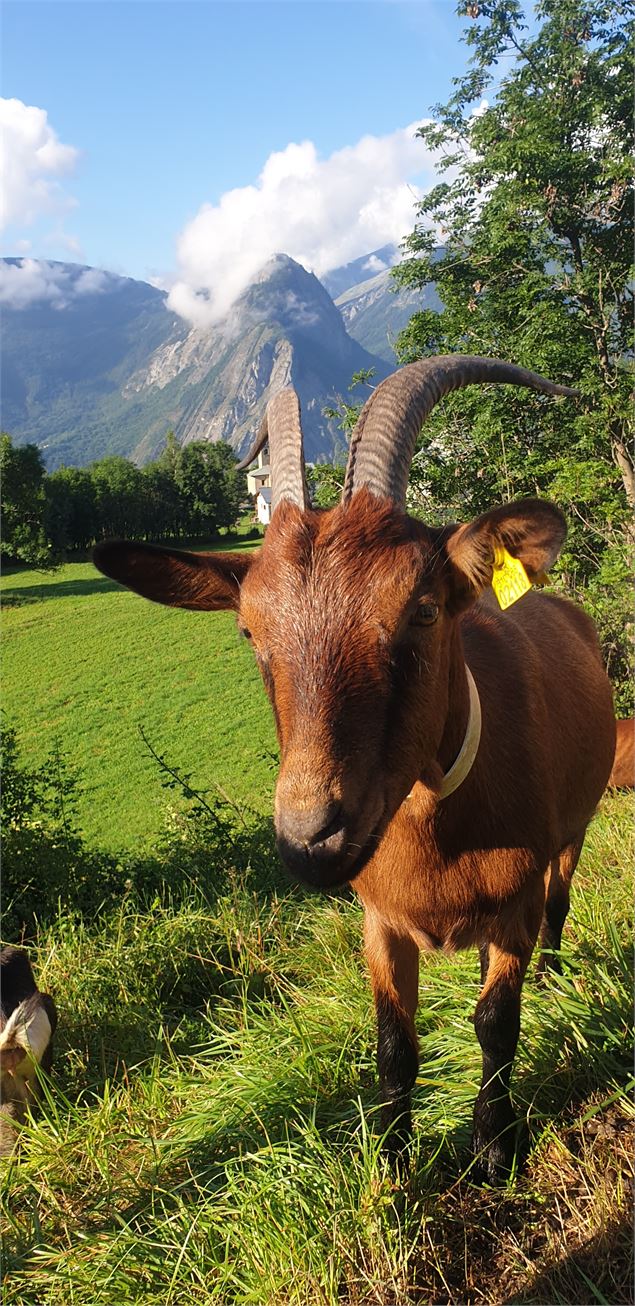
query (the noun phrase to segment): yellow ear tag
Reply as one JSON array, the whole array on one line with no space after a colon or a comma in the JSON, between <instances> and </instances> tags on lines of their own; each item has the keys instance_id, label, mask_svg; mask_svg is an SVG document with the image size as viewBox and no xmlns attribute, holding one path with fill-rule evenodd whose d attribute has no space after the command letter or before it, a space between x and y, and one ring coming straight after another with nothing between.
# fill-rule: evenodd
<instances>
[{"instance_id":1,"label":"yellow ear tag","mask_svg":"<svg viewBox=\"0 0 635 1306\"><path fill-rule=\"evenodd\" d=\"M523 596L532 587L522 562L518 559L512 557L504 547L495 546L492 586L501 609L506 609Z\"/></svg>"}]
</instances>

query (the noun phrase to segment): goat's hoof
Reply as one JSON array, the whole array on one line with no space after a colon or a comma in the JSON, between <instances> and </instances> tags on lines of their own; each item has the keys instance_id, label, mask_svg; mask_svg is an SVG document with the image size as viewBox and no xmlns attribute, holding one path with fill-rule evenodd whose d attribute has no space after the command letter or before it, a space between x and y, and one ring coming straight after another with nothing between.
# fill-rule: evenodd
<instances>
[{"instance_id":1,"label":"goat's hoof","mask_svg":"<svg viewBox=\"0 0 635 1306\"><path fill-rule=\"evenodd\" d=\"M479 1185L487 1183L493 1186L500 1186L506 1182L511 1173L516 1151L514 1130L509 1130L490 1141L476 1128L472 1137L471 1149L474 1159L470 1172L470 1179Z\"/></svg>"}]
</instances>

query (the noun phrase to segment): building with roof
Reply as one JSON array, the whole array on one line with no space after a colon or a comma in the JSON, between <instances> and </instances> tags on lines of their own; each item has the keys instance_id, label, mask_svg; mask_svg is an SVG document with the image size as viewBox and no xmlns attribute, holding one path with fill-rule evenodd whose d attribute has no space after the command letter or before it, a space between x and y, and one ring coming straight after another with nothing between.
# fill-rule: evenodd
<instances>
[{"instance_id":1,"label":"building with roof","mask_svg":"<svg viewBox=\"0 0 635 1306\"><path fill-rule=\"evenodd\" d=\"M271 517L271 509L272 491L270 486L262 486L259 490L256 497L256 513L258 521L265 526L269 524Z\"/></svg>"},{"instance_id":2,"label":"building with roof","mask_svg":"<svg viewBox=\"0 0 635 1306\"><path fill-rule=\"evenodd\" d=\"M259 490L264 486L271 486L271 468L269 463L265 463L263 450L257 456L256 463L247 470L247 490L250 495L257 496Z\"/></svg>"}]
</instances>

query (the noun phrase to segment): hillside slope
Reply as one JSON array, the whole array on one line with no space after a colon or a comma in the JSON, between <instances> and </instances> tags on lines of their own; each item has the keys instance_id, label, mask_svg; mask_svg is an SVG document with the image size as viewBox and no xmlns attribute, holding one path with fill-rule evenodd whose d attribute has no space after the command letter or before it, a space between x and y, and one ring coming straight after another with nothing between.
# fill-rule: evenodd
<instances>
[{"instance_id":1,"label":"hillside slope","mask_svg":"<svg viewBox=\"0 0 635 1306\"><path fill-rule=\"evenodd\" d=\"M368 350L394 366L396 362L394 348L397 337L415 313L424 309L440 312L442 305L434 285L426 286L423 291L398 289L388 269L345 291L335 300L349 335Z\"/></svg>"},{"instance_id":2,"label":"hillside slope","mask_svg":"<svg viewBox=\"0 0 635 1306\"><path fill-rule=\"evenodd\" d=\"M395 343L398 335L403 330L414 313L426 309L439 312L443 308L434 284L430 284L421 291L398 288L391 275L392 267L401 260L398 245L388 244L327 274L322 280L339 309L348 333L366 349L395 366ZM435 255L440 258L442 251L440 247Z\"/></svg>"}]
</instances>

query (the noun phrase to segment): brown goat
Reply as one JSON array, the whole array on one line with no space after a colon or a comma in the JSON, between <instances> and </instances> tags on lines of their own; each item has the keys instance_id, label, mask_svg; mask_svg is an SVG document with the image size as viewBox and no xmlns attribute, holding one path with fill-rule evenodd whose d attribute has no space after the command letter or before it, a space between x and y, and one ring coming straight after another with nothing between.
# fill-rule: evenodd
<instances>
[{"instance_id":1,"label":"brown goat","mask_svg":"<svg viewBox=\"0 0 635 1306\"><path fill-rule=\"evenodd\" d=\"M483 1077L474 1112L473 1144L478 1172L492 1180L508 1172L515 1149L509 1077L519 1034L521 985L542 923L543 965L554 965L568 906L570 882L589 822L609 776L616 744L612 698L592 623L584 613L559 598L531 593L502 612L489 588L504 551L522 564L530 581L539 580L556 557L565 536L564 518L554 506L531 499L499 507L462 526L428 527L405 514L408 467L422 421L441 395L459 386L482 381L513 382L553 394L572 393L520 368L493 360L449 356L411 365L382 383L364 408L354 433L342 504L326 512L312 511L304 482L299 407L294 391L283 391L271 402L252 455L269 438L275 510L261 550L255 554L200 555L123 542L99 545L94 558L101 571L154 601L195 609L234 608L241 631L250 639L273 708L282 755L274 806L279 854L293 876L318 889L351 882L365 907L365 941L378 1019L378 1060L388 1149L395 1160L406 1151L410 1135L410 1096L418 1065L415 1024L420 949L479 947L483 988L474 1014L483 1055Z\"/></svg>"},{"instance_id":2,"label":"brown goat","mask_svg":"<svg viewBox=\"0 0 635 1306\"><path fill-rule=\"evenodd\" d=\"M635 788L635 720L631 718L616 721L616 745L613 765L608 783L609 787L622 788Z\"/></svg>"}]
</instances>

